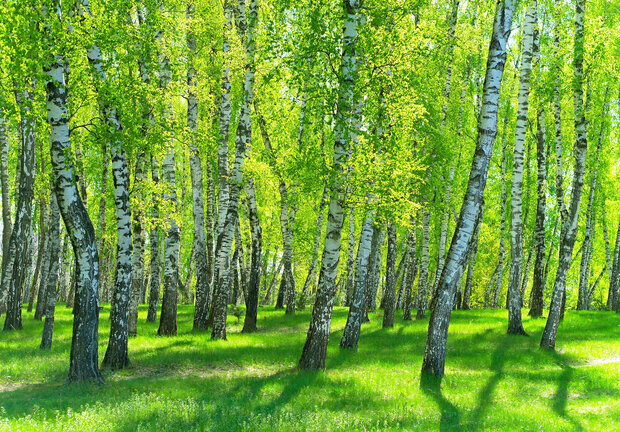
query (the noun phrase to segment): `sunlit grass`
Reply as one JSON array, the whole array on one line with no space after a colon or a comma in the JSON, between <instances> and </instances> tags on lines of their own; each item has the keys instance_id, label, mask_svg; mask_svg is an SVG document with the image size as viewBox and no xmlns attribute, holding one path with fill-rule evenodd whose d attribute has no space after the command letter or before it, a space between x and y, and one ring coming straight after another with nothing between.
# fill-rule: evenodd
<instances>
[{"instance_id":1,"label":"sunlit grass","mask_svg":"<svg viewBox=\"0 0 620 432\"><path fill-rule=\"evenodd\" d=\"M299 430L303 431L354 430L539 430L549 431L590 430L612 431L620 429L620 319L617 314L598 312L569 312L559 330L556 354L537 348L545 320L524 318L524 324L531 338L506 336L506 311L455 311L450 328L446 374L440 389L420 386L419 376L428 320L404 322L398 316L394 329L381 329L381 315L371 315L371 323L364 324L358 353L339 351L338 344L346 319L346 308L335 308L326 372L313 374L295 370L310 319L311 308L290 317L270 308L259 309L259 333L240 334L242 323L230 316L228 341L211 342L209 333L191 333L193 307L179 306L178 337L162 338L156 336L157 324L145 323L146 309L140 309L139 336L130 340L131 367L123 372L105 373L106 385L66 386L71 330L71 312L59 304L52 351L39 351L42 324L24 312L24 331L0 333L0 430L72 431ZM100 359L107 344L109 308L107 304L100 320Z\"/></svg>"}]
</instances>

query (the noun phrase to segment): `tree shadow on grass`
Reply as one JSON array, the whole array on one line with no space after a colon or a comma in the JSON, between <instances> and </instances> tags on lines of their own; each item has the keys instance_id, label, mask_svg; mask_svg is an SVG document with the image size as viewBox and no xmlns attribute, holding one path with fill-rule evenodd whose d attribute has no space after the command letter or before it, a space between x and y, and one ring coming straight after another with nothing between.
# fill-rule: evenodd
<instances>
[{"instance_id":1,"label":"tree shadow on grass","mask_svg":"<svg viewBox=\"0 0 620 432\"><path fill-rule=\"evenodd\" d=\"M441 378L434 377L433 375L422 373L420 381L420 387L423 392L434 399L438 406L441 412L440 426L439 431L459 431L463 428L460 423L460 414L456 406L446 399L441 390Z\"/></svg>"},{"instance_id":2,"label":"tree shadow on grass","mask_svg":"<svg viewBox=\"0 0 620 432\"><path fill-rule=\"evenodd\" d=\"M481 425L480 422L492 402L492 396L498 384L504 376L505 355L511 336L503 335L500 343L494 351L492 355L490 368L493 372L493 374L489 379L484 387L479 391L477 407L474 410L471 423L472 427L472 430L479 430Z\"/></svg>"},{"instance_id":3,"label":"tree shadow on grass","mask_svg":"<svg viewBox=\"0 0 620 432\"><path fill-rule=\"evenodd\" d=\"M569 414L567 410L567 406L569 394L569 386L573 376L574 370L570 365L569 366L559 353L555 351L551 351L551 355L558 365L562 370L557 380L557 389L555 395L554 393L552 408L558 415L570 422L575 430L579 431L583 431L584 429L580 422L578 421Z\"/></svg>"}]
</instances>

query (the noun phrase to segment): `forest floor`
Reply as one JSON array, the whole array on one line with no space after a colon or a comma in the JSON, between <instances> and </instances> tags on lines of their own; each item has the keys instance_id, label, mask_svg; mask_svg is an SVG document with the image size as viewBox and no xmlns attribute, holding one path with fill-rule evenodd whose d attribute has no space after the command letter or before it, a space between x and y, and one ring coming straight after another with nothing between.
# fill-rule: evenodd
<instances>
[{"instance_id":1,"label":"forest floor","mask_svg":"<svg viewBox=\"0 0 620 432\"><path fill-rule=\"evenodd\" d=\"M272 308L259 309L259 333L240 334L242 322L229 315L228 341L210 341L210 334L191 332L193 307L179 306L177 337L156 337L157 324L145 323L146 308L140 309L139 336L129 341L131 367L119 373L105 373L106 385L65 386L64 382L68 369L72 315L62 303L58 307L52 351L39 351L42 324L24 312L24 331L0 333L0 430L13 431L209 431L258 430L280 431L437 430L620 431L620 316L606 312L568 312L558 332L557 353L537 348L546 320L524 317L524 325L531 337L505 336L507 312L503 310L453 312L447 351L446 375L439 389L421 388L419 376L429 320L403 322L399 312L394 329L381 329L381 314L371 314L371 323L364 324L358 353L341 351L338 346L347 315L346 308L335 308L325 373L303 373L296 370L311 313L310 307L290 318ZM99 340L100 360L107 344L109 304L101 314Z\"/></svg>"}]
</instances>

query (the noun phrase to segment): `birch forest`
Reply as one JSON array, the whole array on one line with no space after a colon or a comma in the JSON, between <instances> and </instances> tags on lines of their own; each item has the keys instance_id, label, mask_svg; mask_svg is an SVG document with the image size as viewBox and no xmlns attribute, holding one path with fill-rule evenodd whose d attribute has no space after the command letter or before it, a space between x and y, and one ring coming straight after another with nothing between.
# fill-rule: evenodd
<instances>
[{"instance_id":1,"label":"birch forest","mask_svg":"<svg viewBox=\"0 0 620 432\"><path fill-rule=\"evenodd\" d=\"M0 430L602 430L620 429L620 2L611 0L8 0L0 4L0 183L2 195L0 313Z\"/></svg>"}]
</instances>

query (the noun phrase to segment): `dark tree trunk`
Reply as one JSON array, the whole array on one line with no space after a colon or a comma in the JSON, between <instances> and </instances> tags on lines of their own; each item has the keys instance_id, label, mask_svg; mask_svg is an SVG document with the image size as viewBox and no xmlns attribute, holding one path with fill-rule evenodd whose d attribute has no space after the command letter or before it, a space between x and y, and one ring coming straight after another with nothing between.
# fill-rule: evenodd
<instances>
[{"instance_id":1,"label":"dark tree trunk","mask_svg":"<svg viewBox=\"0 0 620 432\"><path fill-rule=\"evenodd\" d=\"M397 244L397 238L396 227L392 224L388 224L388 246L386 268L386 277L383 307L384 307L383 328L395 326L394 325L395 293L396 278L395 274L396 266Z\"/></svg>"},{"instance_id":2,"label":"dark tree trunk","mask_svg":"<svg viewBox=\"0 0 620 432\"><path fill-rule=\"evenodd\" d=\"M45 320L40 349L50 349L52 344L53 331L55 315L56 295L56 288L58 280L59 259L60 251L60 233L59 226L60 216L55 194L51 193L50 204L49 237L51 242L50 263L46 289L46 297Z\"/></svg>"},{"instance_id":3,"label":"dark tree trunk","mask_svg":"<svg viewBox=\"0 0 620 432\"><path fill-rule=\"evenodd\" d=\"M157 313L161 282L160 277L159 254L159 235L157 226L154 226L150 232L150 283L148 305L147 322L156 322L157 318ZM156 187L159 183L159 172L157 164L151 155L152 179ZM153 200L154 203L152 211L152 216L155 221L159 218L159 213L157 204L158 196L154 193Z\"/></svg>"},{"instance_id":4,"label":"dark tree trunk","mask_svg":"<svg viewBox=\"0 0 620 432\"><path fill-rule=\"evenodd\" d=\"M249 283L245 297L246 309L244 324L242 332L247 333L253 332L257 330L257 313L260 283L261 269L262 233L258 217L258 213L255 196L253 179L250 178L246 186L246 191L249 217L252 236L252 241L250 271Z\"/></svg>"},{"instance_id":5,"label":"dark tree trunk","mask_svg":"<svg viewBox=\"0 0 620 432\"><path fill-rule=\"evenodd\" d=\"M10 240L9 253L15 251L2 275L1 283L7 292L7 306L4 330L18 330L22 328L22 288L25 282L28 257L28 246L31 236L32 212L32 205L34 197L35 163L35 130L36 122L34 112L34 80L26 84L27 90L16 90L16 100L20 107L21 123L21 144L19 185L15 219ZM0 299L0 304L4 303Z\"/></svg>"}]
</instances>

